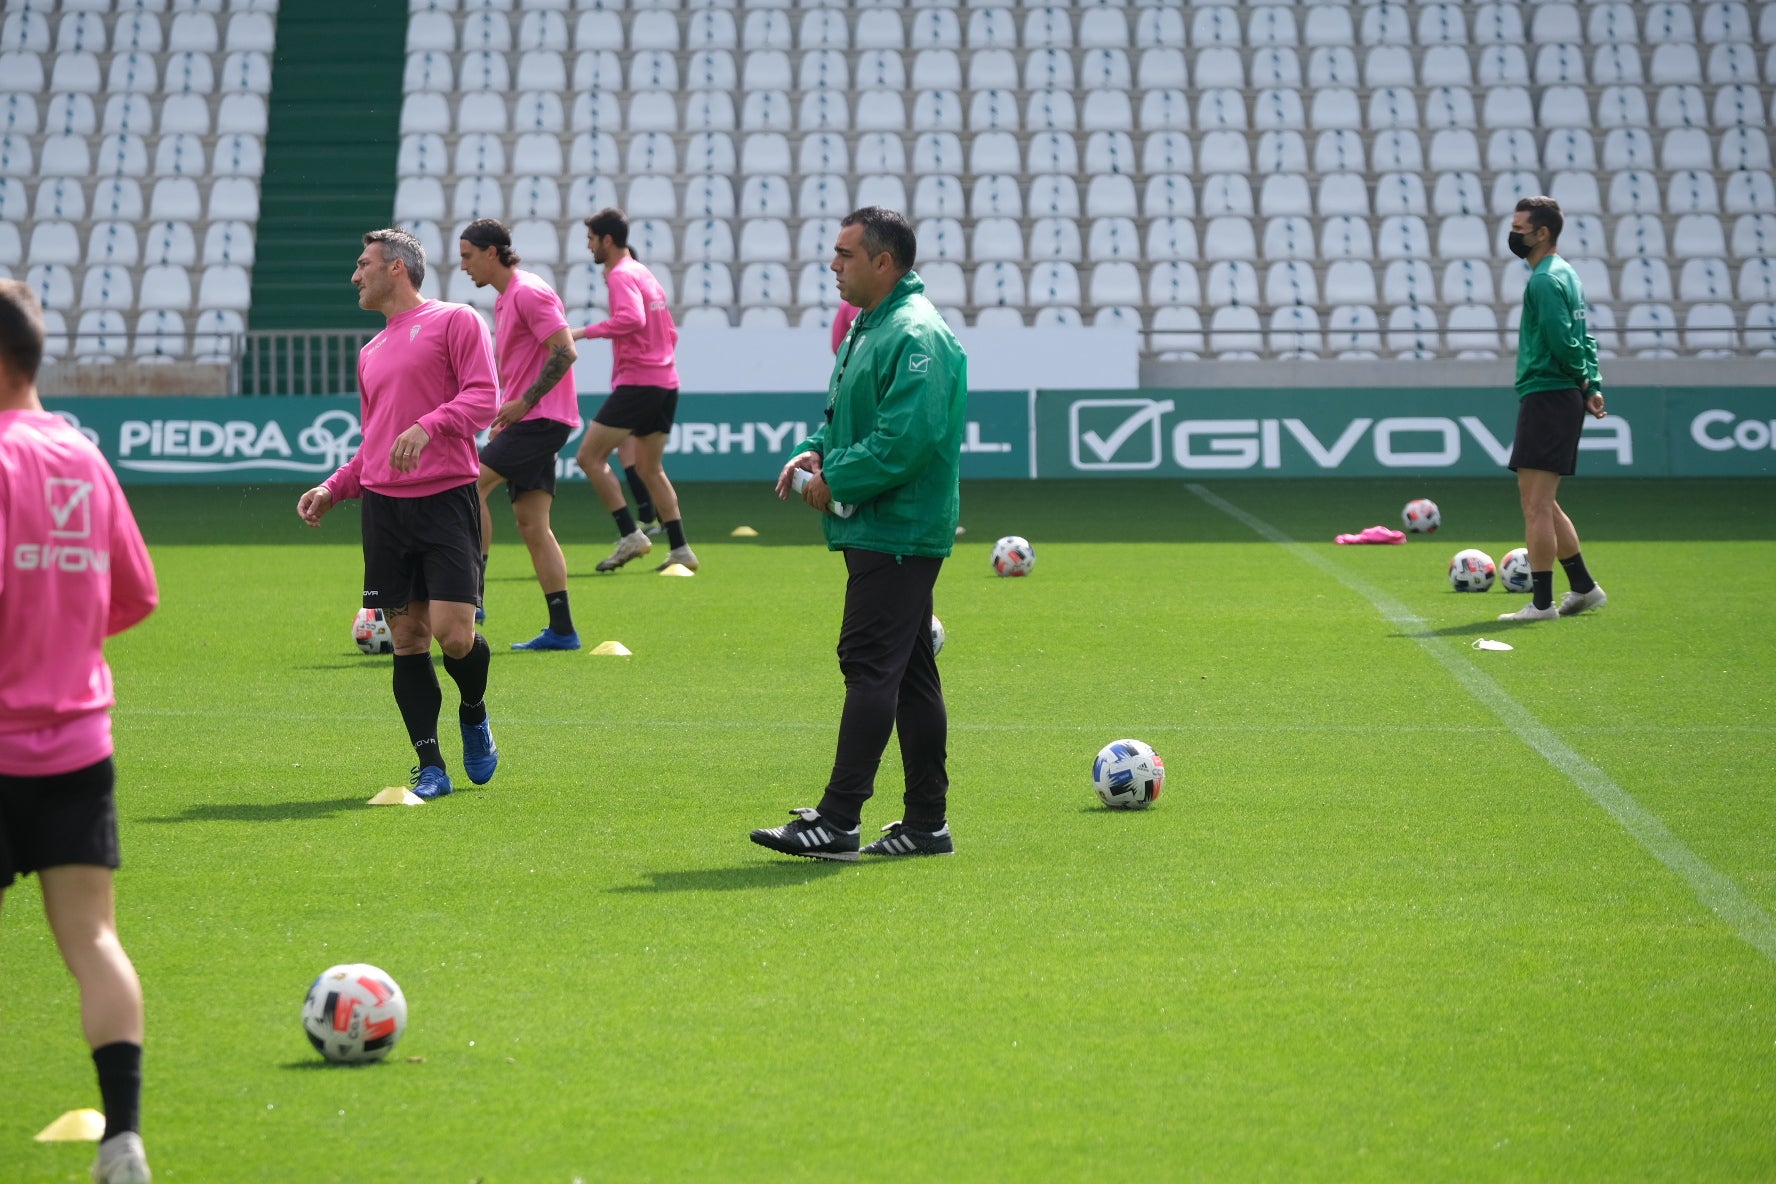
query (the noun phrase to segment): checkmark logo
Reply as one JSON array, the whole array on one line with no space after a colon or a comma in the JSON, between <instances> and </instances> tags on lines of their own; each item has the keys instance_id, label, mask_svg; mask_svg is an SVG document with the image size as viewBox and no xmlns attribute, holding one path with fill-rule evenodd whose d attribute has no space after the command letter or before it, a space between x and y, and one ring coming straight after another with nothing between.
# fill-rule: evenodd
<instances>
[{"instance_id":1,"label":"checkmark logo","mask_svg":"<svg viewBox=\"0 0 1776 1184\"><path fill-rule=\"evenodd\" d=\"M46 482L46 501L52 520L51 537L66 538L81 538L91 534L90 497L94 485L90 482L65 478L48 478Z\"/></svg>"},{"instance_id":2,"label":"checkmark logo","mask_svg":"<svg viewBox=\"0 0 1776 1184\"><path fill-rule=\"evenodd\" d=\"M1175 409L1175 401L1143 399L1087 399L1074 402L1070 410L1072 464L1077 470L1118 471L1158 469L1163 457L1161 425L1163 417Z\"/></svg>"},{"instance_id":3,"label":"checkmark logo","mask_svg":"<svg viewBox=\"0 0 1776 1184\"><path fill-rule=\"evenodd\" d=\"M909 358L909 371L913 373L929 373L931 357L921 354L911 354Z\"/></svg>"}]
</instances>

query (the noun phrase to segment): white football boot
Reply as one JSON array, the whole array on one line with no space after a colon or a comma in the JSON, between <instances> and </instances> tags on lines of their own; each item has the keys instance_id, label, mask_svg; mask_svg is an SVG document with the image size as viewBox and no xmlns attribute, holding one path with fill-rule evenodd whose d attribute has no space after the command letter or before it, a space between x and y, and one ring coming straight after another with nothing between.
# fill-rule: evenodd
<instances>
[{"instance_id":1,"label":"white football boot","mask_svg":"<svg viewBox=\"0 0 1776 1184\"><path fill-rule=\"evenodd\" d=\"M1563 595L1557 609L1559 616L1572 616L1604 606L1608 598L1601 586L1594 584L1591 590L1585 593L1569 591Z\"/></svg>"}]
</instances>

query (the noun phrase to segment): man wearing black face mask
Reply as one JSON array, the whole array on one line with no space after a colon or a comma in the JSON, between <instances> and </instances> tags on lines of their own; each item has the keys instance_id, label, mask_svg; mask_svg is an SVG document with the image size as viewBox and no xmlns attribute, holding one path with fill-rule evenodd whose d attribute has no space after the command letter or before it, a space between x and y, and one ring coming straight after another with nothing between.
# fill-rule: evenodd
<instances>
[{"instance_id":1,"label":"man wearing black face mask","mask_svg":"<svg viewBox=\"0 0 1776 1184\"><path fill-rule=\"evenodd\" d=\"M1585 413L1602 418L1605 412L1595 339L1588 334L1582 285L1572 267L1554 252L1564 222L1556 200L1540 195L1517 202L1507 246L1533 268L1525 291L1519 337L1516 385L1521 405L1509 467L1517 473L1533 584L1533 602L1500 620L1534 621L1574 615L1602 606L1608 599L1586 569L1575 527L1555 499L1562 476L1573 475ZM1556 609L1552 593L1552 567L1557 557L1572 586Z\"/></svg>"}]
</instances>

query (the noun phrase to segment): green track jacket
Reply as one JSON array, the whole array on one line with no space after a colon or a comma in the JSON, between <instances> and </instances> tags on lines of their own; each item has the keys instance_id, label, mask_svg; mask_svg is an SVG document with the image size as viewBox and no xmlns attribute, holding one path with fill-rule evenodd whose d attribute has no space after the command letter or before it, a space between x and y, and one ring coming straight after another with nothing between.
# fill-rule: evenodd
<instances>
[{"instance_id":1,"label":"green track jacket","mask_svg":"<svg viewBox=\"0 0 1776 1184\"><path fill-rule=\"evenodd\" d=\"M877 308L859 314L836 357L827 400L826 423L793 450L820 453L823 473L835 500L857 506L850 518L822 515L830 550L854 548L898 555L947 557L952 551L959 510L959 455L965 428L968 360L959 342L929 299L916 272L909 271Z\"/></svg>"},{"instance_id":2,"label":"green track jacket","mask_svg":"<svg viewBox=\"0 0 1776 1184\"><path fill-rule=\"evenodd\" d=\"M1540 391L1580 388L1582 379L1589 379L1591 393L1602 393L1596 343L1588 331L1585 301L1579 277L1569 264L1557 255L1549 255L1536 266L1525 291L1520 326L1516 390L1520 397Z\"/></svg>"}]
</instances>

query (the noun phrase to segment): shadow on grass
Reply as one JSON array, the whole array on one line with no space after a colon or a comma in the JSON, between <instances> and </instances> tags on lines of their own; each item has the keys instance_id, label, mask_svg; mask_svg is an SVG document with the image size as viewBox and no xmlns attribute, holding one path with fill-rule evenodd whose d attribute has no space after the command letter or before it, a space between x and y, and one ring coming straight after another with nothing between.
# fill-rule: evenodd
<instances>
[{"instance_id":1,"label":"shadow on grass","mask_svg":"<svg viewBox=\"0 0 1776 1184\"><path fill-rule=\"evenodd\" d=\"M204 821L271 822L327 818L338 814L363 808L365 799L358 797L325 801L258 803L203 803L191 805L181 814L140 820L152 823L177 823Z\"/></svg>"},{"instance_id":2,"label":"shadow on grass","mask_svg":"<svg viewBox=\"0 0 1776 1184\"><path fill-rule=\"evenodd\" d=\"M366 1070L400 1063L400 1057L393 1060L381 1060L359 1063L331 1062L324 1059L311 1059L282 1063L278 1068L288 1071L343 1071Z\"/></svg>"},{"instance_id":3,"label":"shadow on grass","mask_svg":"<svg viewBox=\"0 0 1776 1184\"><path fill-rule=\"evenodd\" d=\"M863 862L811 861L798 860L794 863L780 862L751 863L732 867L695 869L682 871L651 871L640 873L649 879L646 883L624 885L608 889L610 893L623 894L708 891L727 891L802 885L822 879L845 869L866 866Z\"/></svg>"}]
</instances>

